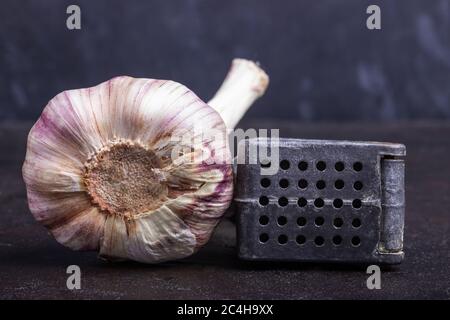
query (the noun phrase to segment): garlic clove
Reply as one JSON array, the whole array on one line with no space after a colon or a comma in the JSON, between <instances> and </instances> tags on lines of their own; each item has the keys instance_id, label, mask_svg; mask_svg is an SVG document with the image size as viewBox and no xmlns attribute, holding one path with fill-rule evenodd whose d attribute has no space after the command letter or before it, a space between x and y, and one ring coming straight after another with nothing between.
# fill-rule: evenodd
<instances>
[{"instance_id":1,"label":"garlic clove","mask_svg":"<svg viewBox=\"0 0 450 320\"><path fill-rule=\"evenodd\" d=\"M23 168L30 210L37 220L43 223L60 243L76 250L98 250L101 256L110 259L130 259L143 262L153 263L186 257L206 243L231 201L233 190L232 168L225 123L231 123L227 115L221 115L184 86L173 81L133 78L122 75L91 88L65 91L51 100L29 134L26 158ZM251 89L245 100L247 104L253 102L261 92L255 92L246 79L243 94ZM226 98L226 85L220 94L222 102L230 108L237 91L232 89L233 100ZM219 132L219 139L203 135L210 132ZM178 139L186 137L194 138L188 142ZM246 110L249 106L240 104L239 108ZM198 161L200 155L207 156ZM232 121L237 122L234 114Z\"/></svg>"},{"instance_id":2,"label":"garlic clove","mask_svg":"<svg viewBox=\"0 0 450 320\"><path fill-rule=\"evenodd\" d=\"M49 229L57 241L74 250L98 250L99 246L99 242L103 233L102 229L104 224L105 216L99 212L97 208L93 207L90 200L84 192L65 193L63 192L45 193L32 190L28 190L29 207L36 219Z\"/></svg>"},{"instance_id":3,"label":"garlic clove","mask_svg":"<svg viewBox=\"0 0 450 320\"><path fill-rule=\"evenodd\" d=\"M108 216L106 224L104 237L100 252L100 256L106 258L112 257L114 259L131 259L139 262L150 263L161 262L176 259L190 255L194 252L196 245L196 239L194 235L187 224L167 207L163 206L153 212L145 214L138 219L130 220L124 220L112 215Z\"/></svg>"},{"instance_id":4,"label":"garlic clove","mask_svg":"<svg viewBox=\"0 0 450 320\"><path fill-rule=\"evenodd\" d=\"M67 216L65 220L58 220L57 224L47 225L57 241L63 244L73 250L98 250L100 241L102 240L104 232L105 220L108 218L95 207L91 207L81 212L77 212L76 214Z\"/></svg>"}]
</instances>

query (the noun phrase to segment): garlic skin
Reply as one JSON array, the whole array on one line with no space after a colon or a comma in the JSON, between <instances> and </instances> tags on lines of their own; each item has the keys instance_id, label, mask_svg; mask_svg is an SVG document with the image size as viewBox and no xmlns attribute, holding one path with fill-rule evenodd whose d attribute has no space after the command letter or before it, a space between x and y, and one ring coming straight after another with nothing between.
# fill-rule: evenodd
<instances>
[{"instance_id":1,"label":"garlic skin","mask_svg":"<svg viewBox=\"0 0 450 320\"><path fill-rule=\"evenodd\" d=\"M200 126L203 132L216 131L226 133L226 123L234 126L237 122L237 114L243 115L248 108L264 91L268 84L267 75L252 62L241 59L235 59L227 79L217 95L212 107L205 103L186 87L173 81L133 78L125 76L117 77L91 88L64 91L51 100L29 133L26 157L23 167L23 173L30 210L36 219L48 228L58 242L74 250L97 250L102 258L113 260L128 259L148 263L155 263L188 257L207 242L231 201L233 192L233 176L230 153L227 139L205 139L189 145L189 151L174 159L172 151L181 143L172 139L174 135L191 134ZM212 150L202 162L193 161L193 156L206 150ZM231 116L215 110L232 110ZM239 104L239 92L246 98ZM262 84L259 90L253 90L258 83ZM260 75L249 77L249 72ZM231 79L238 88L230 84ZM241 75L235 76L236 69Z\"/></svg>"}]
</instances>

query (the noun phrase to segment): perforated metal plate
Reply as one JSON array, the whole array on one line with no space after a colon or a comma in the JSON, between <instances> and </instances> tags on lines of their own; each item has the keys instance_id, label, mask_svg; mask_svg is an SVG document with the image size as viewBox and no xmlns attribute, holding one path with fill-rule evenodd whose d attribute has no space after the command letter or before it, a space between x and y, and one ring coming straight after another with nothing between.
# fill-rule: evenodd
<instances>
[{"instance_id":1,"label":"perforated metal plate","mask_svg":"<svg viewBox=\"0 0 450 320\"><path fill-rule=\"evenodd\" d=\"M237 165L235 202L238 216L238 240L239 256L244 259L253 260L269 260L363 262L398 263L403 259L404 183L404 161L400 157L405 156L405 146L398 144L367 142L330 141L282 139L276 145L279 149L279 169L275 175L261 175L261 166L268 167L267 159L257 159L255 164L249 164L255 157L248 152L253 148L268 147L266 139L251 139L241 142L240 148L245 147L246 163Z\"/></svg>"}]
</instances>

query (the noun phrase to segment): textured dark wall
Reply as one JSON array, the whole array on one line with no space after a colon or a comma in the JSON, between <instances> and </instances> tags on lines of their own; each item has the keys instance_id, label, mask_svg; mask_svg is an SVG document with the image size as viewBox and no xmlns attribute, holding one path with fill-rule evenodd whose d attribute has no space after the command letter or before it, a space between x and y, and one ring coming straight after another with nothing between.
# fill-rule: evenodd
<instances>
[{"instance_id":1,"label":"textured dark wall","mask_svg":"<svg viewBox=\"0 0 450 320\"><path fill-rule=\"evenodd\" d=\"M247 114L248 118L286 118L304 121L385 120L450 117L450 0L423 1L415 0L366 1L360 0L270 0L202 0L158 1L120 0L72 1L50 0L41 1L3 0L0 5L0 119L35 119L50 98L66 89L91 86L117 75L171 79L185 84L206 100L211 97L220 83L233 56L259 60L272 78L267 95ZM82 12L82 31L69 31L66 27L66 7L70 4L79 4ZM370 31L365 27L366 9L369 4L378 4L382 11L382 30Z\"/></svg>"}]
</instances>

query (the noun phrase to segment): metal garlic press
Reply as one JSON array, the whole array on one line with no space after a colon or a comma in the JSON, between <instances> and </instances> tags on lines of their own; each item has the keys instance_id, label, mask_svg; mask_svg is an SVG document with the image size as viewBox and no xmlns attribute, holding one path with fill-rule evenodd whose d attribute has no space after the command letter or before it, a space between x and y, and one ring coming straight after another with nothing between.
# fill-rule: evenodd
<instances>
[{"instance_id":1,"label":"metal garlic press","mask_svg":"<svg viewBox=\"0 0 450 320\"><path fill-rule=\"evenodd\" d=\"M240 141L239 150L244 150L237 165L235 196L234 200L237 213L238 254L241 259L249 260L368 263L396 264L403 260L403 238L405 207L404 184L404 158L406 150L404 145L391 143L314 140L253 138Z\"/></svg>"}]
</instances>

